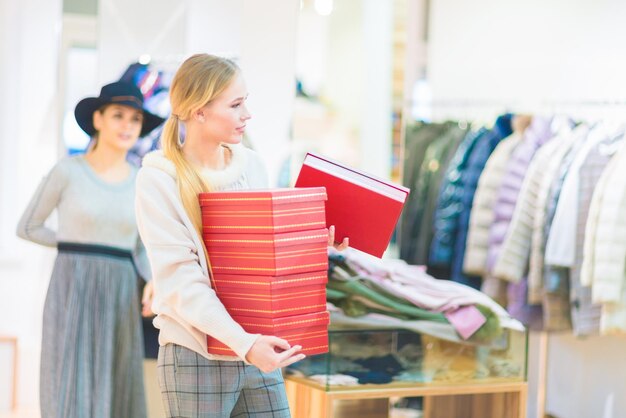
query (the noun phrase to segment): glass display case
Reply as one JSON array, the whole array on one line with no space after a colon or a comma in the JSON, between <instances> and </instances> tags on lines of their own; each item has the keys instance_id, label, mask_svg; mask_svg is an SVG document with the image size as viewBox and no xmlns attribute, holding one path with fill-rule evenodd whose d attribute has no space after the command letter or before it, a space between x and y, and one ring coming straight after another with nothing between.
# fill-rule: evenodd
<instances>
[{"instance_id":1,"label":"glass display case","mask_svg":"<svg viewBox=\"0 0 626 418\"><path fill-rule=\"evenodd\" d=\"M321 355L312 356L289 367L286 371L287 376L302 380L325 391L359 389L383 385L387 388L468 384L525 382L527 369L527 332L505 330L498 338L487 343L453 342L439 338L402 329L378 329L334 330L329 330L329 353Z\"/></svg>"},{"instance_id":2,"label":"glass display case","mask_svg":"<svg viewBox=\"0 0 626 418\"><path fill-rule=\"evenodd\" d=\"M285 370L285 385L293 418L342 418L346 417L389 418L393 416L391 404L401 398L421 399L420 417L425 418L526 418L527 389L526 376L527 370L528 332L505 329L499 337L485 344L454 340L452 334L438 332L436 337L431 334L404 329L384 328L333 329L332 321L329 336L330 351L326 354L308 357ZM437 330L431 323L423 328Z\"/></svg>"}]
</instances>

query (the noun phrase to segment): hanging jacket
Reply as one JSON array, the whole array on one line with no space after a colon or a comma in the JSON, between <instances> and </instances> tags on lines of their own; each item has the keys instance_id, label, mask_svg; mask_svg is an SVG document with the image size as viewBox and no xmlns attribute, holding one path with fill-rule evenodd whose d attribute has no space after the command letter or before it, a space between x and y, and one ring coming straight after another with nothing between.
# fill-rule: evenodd
<instances>
[{"instance_id":1,"label":"hanging jacket","mask_svg":"<svg viewBox=\"0 0 626 418\"><path fill-rule=\"evenodd\" d=\"M440 189L435 211L433 237L430 248L428 267L450 267L453 255L454 240L458 226L458 218L462 210L463 177L470 156L475 146L489 131L485 127L475 131L468 133L459 146L448 167Z\"/></svg>"},{"instance_id":2,"label":"hanging jacket","mask_svg":"<svg viewBox=\"0 0 626 418\"><path fill-rule=\"evenodd\" d=\"M496 194L507 166L510 155L522 138L521 133L513 133L511 136L500 142L490 157L480 177L472 206L463 269L465 274L480 276L486 276L486 266L489 230L494 218L493 209L493 204L496 198Z\"/></svg>"},{"instance_id":3,"label":"hanging jacket","mask_svg":"<svg viewBox=\"0 0 626 418\"><path fill-rule=\"evenodd\" d=\"M529 165L514 210L511 223L509 236L504 238L503 249L493 272L489 272L483 279L482 291L505 305L507 282L519 283L526 276L532 231L533 219L538 190L539 190L544 167L556 147L555 142L551 141L540 148ZM496 232L503 235L508 232L503 228ZM497 238L493 230L490 237L492 241ZM497 239L503 238L498 235Z\"/></svg>"},{"instance_id":4,"label":"hanging jacket","mask_svg":"<svg viewBox=\"0 0 626 418\"><path fill-rule=\"evenodd\" d=\"M524 138L512 154L509 166L503 178L494 207L495 220L490 230L489 247L487 265L487 269L491 272L499 255L501 245L503 241L515 208L520 190L528 167L535 153L539 147L552 138L551 119L535 116L524 134Z\"/></svg>"},{"instance_id":5,"label":"hanging jacket","mask_svg":"<svg viewBox=\"0 0 626 418\"><path fill-rule=\"evenodd\" d=\"M592 273L592 293L594 302L620 302L625 289L626 269L626 144L622 144L620 149L614 157L617 161L615 169L610 175L604 195L603 202L599 212L594 251L594 261Z\"/></svg>"},{"instance_id":6,"label":"hanging jacket","mask_svg":"<svg viewBox=\"0 0 626 418\"><path fill-rule=\"evenodd\" d=\"M443 177L451 159L463 138L468 133L455 122L443 136L431 143L426 152L421 168L416 190L416 212L412 220L413 222L411 234L414 238L412 244L410 261L406 261L412 264L425 265L428 260L428 254L433 234L432 224L438 196Z\"/></svg>"},{"instance_id":7,"label":"hanging jacket","mask_svg":"<svg viewBox=\"0 0 626 418\"><path fill-rule=\"evenodd\" d=\"M601 195L600 205L594 207L593 201L586 232L595 227L594 241L590 241L591 257L584 256L583 271L588 270L592 289L592 300L596 303L602 303L602 310L600 328L601 334L626 334L626 155L626 143L620 143L620 148L607 167L604 185L602 177L598 184L598 191ZM585 250L589 246L586 239ZM597 200L595 192L593 200Z\"/></svg>"},{"instance_id":8,"label":"hanging jacket","mask_svg":"<svg viewBox=\"0 0 626 418\"><path fill-rule=\"evenodd\" d=\"M418 197L415 191L418 185L421 168L426 152L430 144L443 135L448 128L447 124L434 124L418 122L407 128L405 139L405 150L403 180L403 185L412 190L404 207L399 223L398 234L400 250L400 257L410 263L414 254L415 242L418 238L412 235L413 225L417 217L418 203Z\"/></svg>"},{"instance_id":9,"label":"hanging jacket","mask_svg":"<svg viewBox=\"0 0 626 418\"><path fill-rule=\"evenodd\" d=\"M609 153L606 146L621 143L624 139L623 132L615 138L601 137L604 141L592 143L588 154L582 156L580 170L572 169L568 175L564 188L573 188L572 193L577 200L571 204L576 205L574 224L569 226L576 229L574 246L575 245L570 272L570 291L572 322L574 334L579 336L586 335L596 335L600 332L601 305L592 303L591 287L581 285L580 277L583 254L583 247L585 240L585 227L587 222L592 196L602 173L614 154ZM562 247L556 247L553 259L557 260L570 259L567 250L558 252ZM555 226L555 220L549 234L560 234L561 223ZM568 204L560 199L559 206ZM561 194L567 193L565 189ZM559 212L557 207L557 216Z\"/></svg>"},{"instance_id":10,"label":"hanging jacket","mask_svg":"<svg viewBox=\"0 0 626 418\"><path fill-rule=\"evenodd\" d=\"M534 213L531 240L531 248L528 269L529 292L528 299L530 303L541 303L545 294L544 266L545 246L549 229L555 210L564 178L576 155L586 141L587 135L576 136L570 150L565 155L561 157L559 152L555 152L559 166L555 175L543 176L541 182ZM551 166L556 159L551 159L547 164ZM557 276L553 276L553 281L558 280ZM551 286L556 289L559 285ZM547 170L550 174L552 170Z\"/></svg>"},{"instance_id":11,"label":"hanging jacket","mask_svg":"<svg viewBox=\"0 0 626 418\"><path fill-rule=\"evenodd\" d=\"M530 252L533 222L537 204L539 200L545 201L544 197L538 196L542 179L556 177L560 161L570 149L573 143L577 138L586 136L589 129L585 126L581 126L573 132L560 133L559 138L550 141L539 149L530 164L519 194L517 203L497 260L493 269L493 275L498 278L512 282L517 282L521 280L527 271Z\"/></svg>"},{"instance_id":12,"label":"hanging jacket","mask_svg":"<svg viewBox=\"0 0 626 418\"><path fill-rule=\"evenodd\" d=\"M468 285L476 289L480 288L481 277L475 276L470 276L463 274L462 269L465 252L467 235L471 210L476 189L480 176L489 158L494 150L501 140L512 134L512 114L505 114L498 117L492 130L479 141L468 160L467 168L463 174L463 190L461 200L461 205L462 209L459 215L457 232L454 241L454 246L451 271L451 279L457 282Z\"/></svg>"}]
</instances>

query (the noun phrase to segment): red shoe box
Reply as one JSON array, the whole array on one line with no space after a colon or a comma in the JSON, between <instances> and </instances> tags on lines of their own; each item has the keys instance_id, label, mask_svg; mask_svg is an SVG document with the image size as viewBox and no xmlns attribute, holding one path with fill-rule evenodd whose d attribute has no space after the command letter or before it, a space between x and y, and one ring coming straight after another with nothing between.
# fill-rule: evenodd
<instances>
[{"instance_id":1,"label":"red shoe box","mask_svg":"<svg viewBox=\"0 0 626 418\"><path fill-rule=\"evenodd\" d=\"M276 234L204 233L203 238L208 250L213 274L229 274L278 276L326 270L328 265L327 247L328 237L328 229L320 229Z\"/></svg>"},{"instance_id":2,"label":"red shoe box","mask_svg":"<svg viewBox=\"0 0 626 418\"><path fill-rule=\"evenodd\" d=\"M245 316L233 316L233 319L241 325L247 332L280 337L288 341L292 346L299 345L303 347L301 352L307 355L314 355L328 352L328 335L329 313L325 311L301 315L296 315L280 318L257 318ZM235 356L236 354L225 345L218 340L207 335L208 352L211 354Z\"/></svg>"},{"instance_id":3,"label":"red shoe box","mask_svg":"<svg viewBox=\"0 0 626 418\"><path fill-rule=\"evenodd\" d=\"M327 270L309 273L285 276L260 276L228 275L218 274L213 277L218 296L231 315L243 315L253 317L275 318L297 314L313 313L325 310L326 306L326 296Z\"/></svg>"},{"instance_id":4,"label":"red shoe box","mask_svg":"<svg viewBox=\"0 0 626 418\"><path fill-rule=\"evenodd\" d=\"M279 233L326 228L325 210L326 192L324 187L300 188L249 191L236 191L201 193L199 199L202 213L203 229L205 233Z\"/></svg>"}]
</instances>

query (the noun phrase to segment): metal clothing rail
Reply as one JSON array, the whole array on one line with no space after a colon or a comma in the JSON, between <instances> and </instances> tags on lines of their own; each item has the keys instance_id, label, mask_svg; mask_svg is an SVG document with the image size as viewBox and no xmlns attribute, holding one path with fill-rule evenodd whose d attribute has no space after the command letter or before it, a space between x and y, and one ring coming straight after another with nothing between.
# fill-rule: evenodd
<instances>
[{"instance_id":1,"label":"metal clothing rail","mask_svg":"<svg viewBox=\"0 0 626 418\"><path fill-rule=\"evenodd\" d=\"M575 99L509 100L453 98L454 99L437 99L429 101L424 101L413 103L421 108L421 114L428 115L425 119L431 122L449 120L471 121L475 124L489 126L499 114L506 112L516 114L566 116L578 120L594 121L605 120L626 121L626 99Z\"/></svg>"},{"instance_id":2,"label":"metal clothing rail","mask_svg":"<svg viewBox=\"0 0 626 418\"><path fill-rule=\"evenodd\" d=\"M527 101L519 100L459 99L443 99L438 100L414 102L411 104L427 107L515 107L520 106L527 107L566 106L592 106L596 107L607 106L626 106L626 99L608 99L596 100L592 99L570 100L540 100L536 101L532 100Z\"/></svg>"}]
</instances>

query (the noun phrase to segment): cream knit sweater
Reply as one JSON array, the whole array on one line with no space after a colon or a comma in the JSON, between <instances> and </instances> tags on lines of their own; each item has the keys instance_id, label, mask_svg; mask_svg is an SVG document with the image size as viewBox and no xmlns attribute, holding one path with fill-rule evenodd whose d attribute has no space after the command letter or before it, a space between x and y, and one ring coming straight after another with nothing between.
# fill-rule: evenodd
<instances>
[{"instance_id":1,"label":"cream knit sweater","mask_svg":"<svg viewBox=\"0 0 626 418\"><path fill-rule=\"evenodd\" d=\"M184 208L177 188L175 167L171 161L164 157L160 150L147 155L137 176L136 191L136 217L140 234L146 248L152 270L154 287L153 311L157 314L153 324L159 329L159 345L173 343L186 347L209 359L230 360L243 360L258 336L246 332L231 318L211 287L208 276L207 260L202 250L201 240ZM231 146L232 158L228 166L222 171L205 170L203 174L214 190L256 189L267 187L267 177L265 169L256 153L242 146ZM238 357L216 356L207 353L207 333L232 348Z\"/></svg>"}]
</instances>

